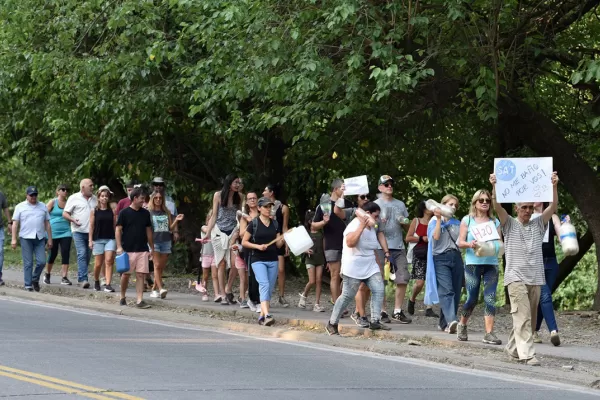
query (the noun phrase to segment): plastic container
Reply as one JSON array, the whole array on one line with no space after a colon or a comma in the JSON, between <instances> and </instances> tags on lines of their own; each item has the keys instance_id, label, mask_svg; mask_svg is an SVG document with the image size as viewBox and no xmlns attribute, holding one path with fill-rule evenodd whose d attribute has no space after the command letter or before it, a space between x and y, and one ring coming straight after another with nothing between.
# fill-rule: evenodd
<instances>
[{"instance_id":1,"label":"plastic container","mask_svg":"<svg viewBox=\"0 0 600 400\"><path fill-rule=\"evenodd\" d=\"M331 199L330 195L326 194L323 194L320 199L320 206L323 213L324 214L331 214L331 207L332 209L331 203Z\"/></svg>"},{"instance_id":2,"label":"plastic container","mask_svg":"<svg viewBox=\"0 0 600 400\"><path fill-rule=\"evenodd\" d=\"M569 222L563 222L560 228L560 239L562 250L565 256L571 256L576 255L579 251L579 247L578 243L576 230L574 226Z\"/></svg>"},{"instance_id":3,"label":"plastic container","mask_svg":"<svg viewBox=\"0 0 600 400\"><path fill-rule=\"evenodd\" d=\"M121 273L125 273L129 272L130 268L129 258L127 253L123 252L121 255L117 255L115 259L115 263L117 272L123 274Z\"/></svg>"},{"instance_id":4,"label":"plastic container","mask_svg":"<svg viewBox=\"0 0 600 400\"><path fill-rule=\"evenodd\" d=\"M494 241L482 242L478 242L474 250L476 256L481 257L490 257L494 256L498 258L502 257L504 254L504 245L502 241L498 240L492 240Z\"/></svg>"},{"instance_id":5,"label":"plastic container","mask_svg":"<svg viewBox=\"0 0 600 400\"><path fill-rule=\"evenodd\" d=\"M313 247L314 243L311 238L304 226L298 226L288 231L283 234L285 240L290 250L294 255L299 256L307 251Z\"/></svg>"},{"instance_id":6,"label":"plastic container","mask_svg":"<svg viewBox=\"0 0 600 400\"><path fill-rule=\"evenodd\" d=\"M376 222L374 218L363 210L359 208L357 208L355 213L357 217L358 217L362 219L366 217L368 218L368 224L370 227L374 227L376 226Z\"/></svg>"},{"instance_id":7,"label":"plastic container","mask_svg":"<svg viewBox=\"0 0 600 400\"><path fill-rule=\"evenodd\" d=\"M436 208L440 208L442 216L446 218L452 218L455 212L456 211L452 208L446 205L439 203L434 200L430 199L426 201L426 208L432 212L434 212Z\"/></svg>"}]
</instances>

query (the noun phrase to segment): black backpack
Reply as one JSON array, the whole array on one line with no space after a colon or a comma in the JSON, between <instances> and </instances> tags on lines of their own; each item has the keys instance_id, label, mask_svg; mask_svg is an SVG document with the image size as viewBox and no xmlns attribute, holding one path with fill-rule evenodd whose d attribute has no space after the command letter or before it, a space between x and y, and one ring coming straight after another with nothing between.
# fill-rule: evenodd
<instances>
[{"instance_id":1,"label":"black backpack","mask_svg":"<svg viewBox=\"0 0 600 400\"><path fill-rule=\"evenodd\" d=\"M256 243L255 241L255 237L258 227L258 218L260 217L256 217L251 221L252 227L252 234L251 239L252 243ZM278 233L278 223L276 219L272 219L272 223L273 223L276 230ZM254 250L253 249L252 254L254 254Z\"/></svg>"}]
</instances>

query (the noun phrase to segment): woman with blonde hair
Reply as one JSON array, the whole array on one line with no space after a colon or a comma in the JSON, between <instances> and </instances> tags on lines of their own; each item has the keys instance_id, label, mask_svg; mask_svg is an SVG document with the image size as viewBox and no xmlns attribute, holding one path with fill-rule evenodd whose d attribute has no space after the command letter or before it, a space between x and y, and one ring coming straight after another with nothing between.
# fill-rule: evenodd
<instances>
[{"instance_id":1,"label":"woman with blonde hair","mask_svg":"<svg viewBox=\"0 0 600 400\"><path fill-rule=\"evenodd\" d=\"M425 304L440 303L440 309L439 328L451 334L455 334L458 324L457 315L464 275L464 266L460 250L457 244L460 221L452 217L443 217L440 207L436 207L433 211L434 215L428 225L428 246L426 280L426 291ZM452 215L456 212L459 202L457 197L452 195L445 195L441 203L453 210Z\"/></svg>"},{"instance_id":2,"label":"woman with blonde hair","mask_svg":"<svg viewBox=\"0 0 600 400\"><path fill-rule=\"evenodd\" d=\"M489 191L482 189L476 192L472 199L469 214L463 218L460 226L459 243L460 248L466 249L466 255L465 278L467 294L467 300L463 306L457 336L459 341L468 341L467 323L478 301L481 282L483 276L485 306L484 310L485 334L482 342L489 344L499 345L503 343L494 333L494 324L496 295L499 273L497 256L479 256L474 252L478 245L478 240L485 239L480 235L485 234L485 230L481 229L481 225L492 221L499 237L501 237L500 221L493 217L491 203L492 199Z\"/></svg>"},{"instance_id":3,"label":"woman with blonde hair","mask_svg":"<svg viewBox=\"0 0 600 400\"><path fill-rule=\"evenodd\" d=\"M104 287L104 292L115 292L111 284L116 248L115 229L116 217L109 204L109 199L113 193L108 186L101 186L97 192L98 203L96 208L91 210L90 218L89 245L95 260L94 271L94 287L95 291L101 291L100 278L100 274L103 264L105 267L105 273L106 284Z\"/></svg>"},{"instance_id":4,"label":"woman with blonde hair","mask_svg":"<svg viewBox=\"0 0 600 400\"><path fill-rule=\"evenodd\" d=\"M154 283L157 290L153 290L151 294L151 298L166 298L168 290L163 287L162 274L167 263L169 254L171 254L172 242L172 233L175 229L180 221L184 218L184 214L178 214L175 218L166 207L164 195L156 190L150 197L148 207L151 217L153 232L154 252L153 256L154 272Z\"/></svg>"}]
</instances>

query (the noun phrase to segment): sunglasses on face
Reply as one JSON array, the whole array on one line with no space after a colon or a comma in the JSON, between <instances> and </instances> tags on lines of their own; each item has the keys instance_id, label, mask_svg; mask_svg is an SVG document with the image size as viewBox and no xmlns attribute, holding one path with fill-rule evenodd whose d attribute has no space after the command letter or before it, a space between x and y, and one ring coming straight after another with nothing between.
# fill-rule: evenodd
<instances>
[{"instance_id":1,"label":"sunglasses on face","mask_svg":"<svg viewBox=\"0 0 600 400\"><path fill-rule=\"evenodd\" d=\"M387 182L388 183L384 183L383 186L385 186L387 188L393 187L393 183Z\"/></svg>"},{"instance_id":2,"label":"sunglasses on face","mask_svg":"<svg viewBox=\"0 0 600 400\"><path fill-rule=\"evenodd\" d=\"M66 188L63 188L59 189L59 191L67 192L68 190Z\"/></svg>"},{"instance_id":3,"label":"sunglasses on face","mask_svg":"<svg viewBox=\"0 0 600 400\"><path fill-rule=\"evenodd\" d=\"M361 195L358 197L362 200L368 200L369 197L366 195Z\"/></svg>"},{"instance_id":4,"label":"sunglasses on face","mask_svg":"<svg viewBox=\"0 0 600 400\"><path fill-rule=\"evenodd\" d=\"M490 204L491 202L491 200L489 199L478 199L478 202L481 204Z\"/></svg>"},{"instance_id":5,"label":"sunglasses on face","mask_svg":"<svg viewBox=\"0 0 600 400\"><path fill-rule=\"evenodd\" d=\"M160 183L155 183L154 186L157 187L164 187L164 184Z\"/></svg>"},{"instance_id":6,"label":"sunglasses on face","mask_svg":"<svg viewBox=\"0 0 600 400\"><path fill-rule=\"evenodd\" d=\"M38 195L36 192L35 194L31 194L28 196L33 197L37 197Z\"/></svg>"}]
</instances>

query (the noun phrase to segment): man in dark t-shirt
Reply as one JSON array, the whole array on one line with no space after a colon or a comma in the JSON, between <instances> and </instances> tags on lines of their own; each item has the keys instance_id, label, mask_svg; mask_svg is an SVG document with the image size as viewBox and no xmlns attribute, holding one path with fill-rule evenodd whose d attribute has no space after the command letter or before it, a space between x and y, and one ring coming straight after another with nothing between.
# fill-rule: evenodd
<instances>
[{"instance_id":1,"label":"man in dark t-shirt","mask_svg":"<svg viewBox=\"0 0 600 400\"><path fill-rule=\"evenodd\" d=\"M324 213L321 206L317 207L312 225L313 230L318 230L323 229L324 239L325 260L328 264L331 277L331 289L332 299L335 303L340 294L341 278L340 280L341 259L343 244L343 233L346 227L344 220L334 212L335 202L342 198L344 190L344 182L340 179L335 179L331 184L332 191L330 196L331 200L330 213ZM347 208L346 206L341 208Z\"/></svg>"},{"instance_id":2,"label":"man in dark t-shirt","mask_svg":"<svg viewBox=\"0 0 600 400\"><path fill-rule=\"evenodd\" d=\"M130 273L135 270L136 276L136 291L137 297L136 306L139 308L149 308L150 306L143 301L143 297L144 285L146 277L149 272L148 258L148 246L152 255L154 251L153 235L151 219L149 211L143 208L143 204L145 199L145 195L142 188L138 187L133 189L130 195L131 199L131 205L119 213L116 230L117 254L127 253L130 265L130 271L122 274L121 279L121 296L120 305L127 305L126 300L126 291L128 286Z\"/></svg>"}]
</instances>

